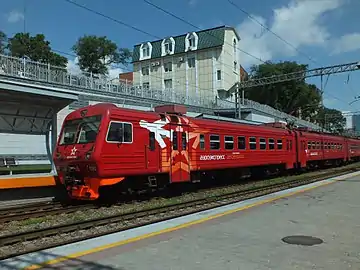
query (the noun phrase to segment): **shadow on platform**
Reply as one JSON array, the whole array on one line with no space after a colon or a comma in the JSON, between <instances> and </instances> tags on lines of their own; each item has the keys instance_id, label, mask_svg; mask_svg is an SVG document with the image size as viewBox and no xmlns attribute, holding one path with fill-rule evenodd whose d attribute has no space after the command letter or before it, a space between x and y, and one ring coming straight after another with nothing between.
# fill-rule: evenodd
<instances>
[{"instance_id":1,"label":"shadow on platform","mask_svg":"<svg viewBox=\"0 0 360 270\"><path fill-rule=\"evenodd\" d=\"M41 251L36 253L38 256L23 255L15 258L4 261L0 261L0 269L12 270L23 269L31 266L32 268L38 269L61 269L68 270L72 269L93 270L125 270L124 268L120 267L115 268L111 266L102 265L96 262L87 261L76 258L72 258L60 257L65 259L64 261L54 264L47 264L45 263L54 260L59 259L59 256L45 251Z\"/></svg>"}]
</instances>

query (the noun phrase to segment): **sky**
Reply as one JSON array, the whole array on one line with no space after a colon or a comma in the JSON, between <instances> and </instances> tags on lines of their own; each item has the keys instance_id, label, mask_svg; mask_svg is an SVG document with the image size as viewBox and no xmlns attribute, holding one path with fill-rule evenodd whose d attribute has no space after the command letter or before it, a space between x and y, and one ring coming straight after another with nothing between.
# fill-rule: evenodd
<instances>
[{"instance_id":1,"label":"sky","mask_svg":"<svg viewBox=\"0 0 360 270\"><path fill-rule=\"evenodd\" d=\"M71 0L115 19L117 22L100 16L78 7L64 0L13 0L3 2L0 14L0 29L10 36L25 31L32 34L43 33L51 43L52 49L62 52L69 60L68 70L79 72L71 48L81 36L92 34L100 36L106 36L120 47L131 48L136 44L160 38L223 25L234 27L240 36L239 49L256 57L252 57L240 52L240 64L248 70L252 64L259 64L259 58L263 61L271 60L275 62L289 60L308 65L309 69L360 61L360 0L253 0L249 1L239 0L181 0L177 1L155 0L147 0L153 3L194 25L194 27L149 5L143 0L108 0L104 1L90 0ZM349 105L360 92L360 70L352 72L331 75L323 78L324 105L343 111L360 112L360 101ZM320 88L321 84L320 76L306 81L314 83ZM117 77L120 70L115 68L110 71L110 76ZM136 28L137 30L119 23L121 22ZM246 12L239 10L233 3Z\"/></svg>"}]
</instances>

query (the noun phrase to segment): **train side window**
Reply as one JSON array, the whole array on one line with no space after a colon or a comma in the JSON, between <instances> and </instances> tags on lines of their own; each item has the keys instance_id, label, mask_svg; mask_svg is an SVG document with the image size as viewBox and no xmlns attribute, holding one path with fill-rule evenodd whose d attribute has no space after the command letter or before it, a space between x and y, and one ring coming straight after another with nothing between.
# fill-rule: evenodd
<instances>
[{"instance_id":1,"label":"train side window","mask_svg":"<svg viewBox=\"0 0 360 270\"><path fill-rule=\"evenodd\" d=\"M118 122L111 122L109 127L106 141L109 142L133 143L133 129L132 124L128 123Z\"/></svg>"},{"instance_id":2,"label":"train side window","mask_svg":"<svg viewBox=\"0 0 360 270\"><path fill-rule=\"evenodd\" d=\"M313 140L312 145L312 149L316 149L316 144Z\"/></svg>"},{"instance_id":3,"label":"train side window","mask_svg":"<svg viewBox=\"0 0 360 270\"><path fill-rule=\"evenodd\" d=\"M173 130L172 136L173 150L178 150L178 135L177 137L178 132L174 131Z\"/></svg>"},{"instance_id":4,"label":"train side window","mask_svg":"<svg viewBox=\"0 0 360 270\"><path fill-rule=\"evenodd\" d=\"M210 149L212 150L216 150L220 149L220 136L218 135L210 135Z\"/></svg>"},{"instance_id":5,"label":"train side window","mask_svg":"<svg viewBox=\"0 0 360 270\"><path fill-rule=\"evenodd\" d=\"M269 149L271 150L275 149L275 140L271 138L270 137L268 144L269 142Z\"/></svg>"},{"instance_id":6,"label":"train side window","mask_svg":"<svg viewBox=\"0 0 360 270\"><path fill-rule=\"evenodd\" d=\"M328 149L328 144L329 143L325 142L325 149Z\"/></svg>"},{"instance_id":7,"label":"train side window","mask_svg":"<svg viewBox=\"0 0 360 270\"><path fill-rule=\"evenodd\" d=\"M320 142L316 142L316 148L319 149L320 149Z\"/></svg>"},{"instance_id":8,"label":"train side window","mask_svg":"<svg viewBox=\"0 0 360 270\"><path fill-rule=\"evenodd\" d=\"M200 149L203 150L205 149L205 138L204 134L200 134L200 142L199 146L200 144Z\"/></svg>"},{"instance_id":9,"label":"train side window","mask_svg":"<svg viewBox=\"0 0 360 270\"><path fill-rule=\"evenodd\" d=\"M153 132L149 132L149 147L150 151L154 151L155 149L155 133Z\"/></svg>"},{"instance_id":10,"label":"train side window","mask_svg":"<svg viewBox=\"0 0 360 270\"><path fill-rule=\"evenodd\" d=\"M187 139L186 132L182 132L182 150L186 150L187 146Z\"/></svg>"},{"instance_id":11,"label":"train side window","mask_svg":"<svg viewBox=\"0 0 360 270\"><path fill-rule=\"evenodd\" d=\"M238 149L242 150L246 149L246 138L243 136L239 136L238 139Z\"/></svg>"},{"instance_id":12,"label":"train side window","mask_svg":"<svg viewBox=\"0 0 360 270\"><path fill-rule=\"evenodd\" d=\"M277 149L281 150L282 148L282 140L280 139L278 140L277 141Z\"/></svg>"},{"instance_id":13,"label":"train side window","mask_svg":"<svg viewBox=\"0 0 360 270\"><path fill-rule=\"evenodd\" d=\"M256 148L256 137L250 137L249 140L249 146L251 150L255 150Z\"/></svg>"},{"instance_id":14,"label":"train side window","mask_svg":"<svg viewBox=\"0 0 360 270\"><path fill-rule=\"evenodd\" d=\"M260 138L260 149L262 150L266 150L266 139L264 138Z\"/></svg>"},{"instance_id":15,"label":"train side window","mask_svg":"<svg viewBox=\"0 0 360 270\"><path fill-rule=\"evenodd\" d=\"M233 136L226 136L224 137L225 145L225 149L230 150L232 150L234 147L234 140Z\"/></svg>"},{"instance_id":16,"label":"train side window","mask_svg":"<svg viewBox=\"0 0 360 270\"><path fill-rule=\"evenodd\" d=\"M306 148L311 149L311 142L309 140L307 144L309 146Z\"/></svg>"}]
</instances>

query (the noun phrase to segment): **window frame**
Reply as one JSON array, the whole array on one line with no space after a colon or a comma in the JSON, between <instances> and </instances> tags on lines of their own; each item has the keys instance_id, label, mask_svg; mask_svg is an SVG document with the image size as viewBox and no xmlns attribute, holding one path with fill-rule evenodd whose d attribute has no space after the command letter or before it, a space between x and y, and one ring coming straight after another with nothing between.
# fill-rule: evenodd
<instances>
[{"instance_id":1,"label":"window frame","mask_svg":"<svg viewBox=\"0 0 360 270\"><path fill-rule=\"evenodd\" d=\"M204 134L200 134L199 137L199 149L201 150L205 150L205 143L206 145L205 140L205 136ZM203 137L203 141L202 140ZM203 146L202 144L203 143Z\"/></svg>"},{"instance_id":2,"label":"window frame","mask_svg":"<svg viewBox=\"0 0 360 270\"><path fill-rule=\"evenodd\" d=\"M130 122L119 121L115 120L111 120L109 123L107 130L105 139L106 143L115 144L120 144L118 143L125 144L132 144L134 141L134 133L133 124ZM131 142L126 142L112 141L108 141L108 136L110 129L112 123L118 123L127 124L131 125Z\"/></svg>"},{"instance_id":3,"label":"window frame","mask_svg":"<svg viewBox=\"0 0 360 270\"><path fill-rule=\"evenodd\" d=\"M221 136L218 134L209 134L209 143L210 151L215 150L220 150L221 148ZM219 147L217 148L212 148L211 145L212 141L214 142L218 142L219 143ZM211 136L217 136L218 138L219 139L215 141L215 140L211 140Z\"/></svg>"},{"instance_id":4,"label":"window frame","mask_svg":"<svg viewBox=\"0 0 360 270\"><path fill-rule=\"evenodd\" d=\"M273 138L268 138L268 150L275 150L276 149L275 144L275 139ZM272 144L272 149L271 147Z\"/></svg>"},{"instance_id":5,"label":"window frame","mask_svg":"<svg viewBox=\"0 0 360 270\"><path fill-rule=\"evenodd\" d=\"M257 137L252 137L254 136L250 137L249 138L249 150L258 150L257 148L258 142ZM251 139L255 139L255 142L252 142ZM253 145L255 145L255 148L250 147Z\"/></svg>"},{"instance_id":6,"label":"window frame","mask_svg":"<svg viewBox=\"0 0 360 270\"><path fill-rule=\"evenodd\" d=\"M237 149L240 150L246 150L247 149L246 145L247 147L246 142L246 136L237 136ZM239 138L243 138L244 140L244 145L243 143L244 148L240 148L239 145Z\"/></svg>"},{"instance_id":7,"label":"window frame","mask_svg":"<svg viewBox=\"0 0 360 270\"><path fill-rule=\"evenodd\" d=\"M262 137L260 137L259 140L259 150L267 150L267 142L266 138ZM265 148L262 148L262 145L265 145Z\"/></svg>"},{"instance_id":8,"label":"window frame","mask_svg":"<svg viewBox=\"0 0 360 270\"><path fill-rule=\"evenodd\" d=\"M234 136L228 135L224 135L224 150L233 150L235 149ZM232 144L232 148L226 148L226 144L228 143L228 144ZM225 139L230 138L231 138L231 142L229 139L228 141Z\"/></svg>"}]
</instances>

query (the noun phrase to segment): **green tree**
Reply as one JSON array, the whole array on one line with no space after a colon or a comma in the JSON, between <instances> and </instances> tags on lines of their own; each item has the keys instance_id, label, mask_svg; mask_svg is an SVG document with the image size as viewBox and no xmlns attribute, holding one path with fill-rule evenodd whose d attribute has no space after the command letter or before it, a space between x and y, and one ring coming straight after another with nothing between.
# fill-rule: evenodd
<instances>
[{"instance_id":1,"label":"green tree","mask_svg":"<svg viewBox=\"0 0 360 270\"><path fill-rule=\"evenodd\" d=\"M323 107L316 116L317 122L326 129L332 132L338 133L342 133L345 129L346 123L346 118L342 115L341 111L334 109Z\"/></svg>"},{"instance_id":2,"label":"green tree","mask_svg":"<svg viewBox=\"0 0 360 270\"><path fill-rule=\"evenodd\" d=\"M246 97L259 103L266 104L279 110L298 117L301 111L302 118L312 120L320 105L321 99L321 92L315 85L307 84L303 78L299 80L295 80L255 87L249 89L245 89ZM268 62L251 68L250 79L254 79L280 75L295 72L305 72L308 66L292 62L287 61L285 62L276 63Z\"/></svg>"},{"instance_id":3,"label":"green tree","mask_svg":"<svg viewBox=\"0 0 360 270\"><path fill-rule=\"evenodd\" d=\"M6 44L7 40L7 37L5 33L1 31L0 32L0 53L2 54L4 53L7 46Z\"/></svg>"},{"instance_id":4,"label":"green tree","mask_svg":"<svg viewBox=\"0 0 360 270\"><path fill-rule=\"evenodd\" d=\"M28 33L17 33L11 38L9 40L8 48L12 56L21 58L26 56L32 60L62 67L66 67L67 62L67 58L57 54L51 51L50 42L46 40L44 34L39 34L32 36Z\"/></svg>"},{"instance_id":5,"label":"green tree","mask_svg":"<svg viewBox=\"0 0 360 270\"><path fill-rule=\"evenodd\" d=\"M72 50L75 52L79 59L79 66L82 71L90 72L96 74L108 74L108 66L115 64L127 64L131 57L131 53L128 49L124 48L118 48L116 44L110 40L105 37L100 37L92 35L86 35L78 39Z\"/></svg>"}]
</instances>

